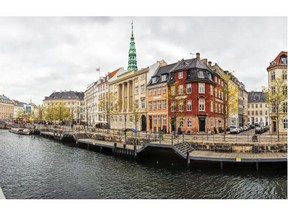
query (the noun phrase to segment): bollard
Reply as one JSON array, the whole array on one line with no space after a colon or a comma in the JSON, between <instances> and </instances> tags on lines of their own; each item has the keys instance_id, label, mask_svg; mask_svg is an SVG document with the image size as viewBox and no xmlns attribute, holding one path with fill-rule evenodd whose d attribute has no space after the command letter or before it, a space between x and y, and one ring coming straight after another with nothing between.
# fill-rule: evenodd
<instances>
[{"instance_id":1,"label":"bollard","mask_svg":"<svg viewBox=\"0 0 288 216\"><path fill-rule=\"evenodd\" d=\"M223 169L223 161L220 161L220 169Z\"/></svg>"},{"instance_id":2,"label":"bollard","mask_svg":"<svg viewBox=\"0 0 288 216\"><path fill-rule=\"evenodd\" d=\"M187 167L190 167L190 162L189 153L188 150L186 154L187 162Z\"/></svg>"}]
</instances>

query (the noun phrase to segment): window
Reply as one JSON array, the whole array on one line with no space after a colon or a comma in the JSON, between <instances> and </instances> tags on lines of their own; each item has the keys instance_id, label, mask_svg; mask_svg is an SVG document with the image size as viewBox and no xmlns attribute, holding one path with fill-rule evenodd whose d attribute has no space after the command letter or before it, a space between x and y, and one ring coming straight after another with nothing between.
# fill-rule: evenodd
<instances>
[{"instance_id":1,"label":"window","mask_svg":"<svg viewBox=\"0 0 288 216\"><path fill-rule=\"evenodd\" d=\"M259 113L260 116L262 116L262 110L260 110Z\"/></svg>"},{"instance_id":2,"label":"window","mask_svg":"<svg viewBox=\"0 0 288 216\"><path fill-rule=\"evenodd\" d=\"M283 64L287 64L287 56L283 55L280 57L280 63Z\"/></svg>"},{"instance_id":3,"label":"window","mask_svg":"<svg viewBox=\"0 0 288 216\"><path fill-rule=\"evenodd\" d=\"M275 88L276 87L272 86L272 95L275 95Z\"/></svg>"},{"instance_id":4,"label":"window","mask_svg":"<svg viewBox=\"0 0 288 216\"><path fill-rule=\"evenodd\" d=\"M132 122L133 122L133 116L131 114L129 117L129 121Z\"/></svg>"},{"instance_id":5,"label":"window","mask_svg":"<svg viewBox=\"0 0 288 216\"><path fill-rule=\"evenodd\" d=\"M163 126L166 126L167 125L167 121L166 116L163 116Z\"/></svg>"},{"instance_id":6,"label":"window","mask_svg":"<svg viewBox=\"0 0 288 216\"><path fill-rule=\"evenodd\" d=\"M161 95L161 88L158 88L158 95Z\"/></svg>"},{"instance_id":7,"label":"window","mask_svg":"<svg viewBox=\"0 0 288 216\"><path fill-rule=\"evenodd\" d=\"M138 94L139 89L138 86L135 86L135 94Z\"/></svg>"},{"instance_id":8,"label":"window","mask_svg":"<svg viewBox=\"0 0 288 216\"><path fill-rule=\"evenodd\" d=\"M258 108L258 104L255 104L255 108Z\"/></svg>"},{"instance_id":9,"label":"window","mask_svg":"<svg viewBox=\"0 0 288 216\"><path fill-rule=\"evenodd\" d=\"M287 85L283 85L285 86L282 86L282 91L283 95L287 96Z\"/></svg>"},{"instance_id":10,"label":"window","mask_svg":"<svg viewBox=\"0 0 288 216\"><path fill-rule=\"evenodd\" d=\"M256 109L255 114L256 115L258 115L258 111Z\"/></svg>"},{"instance_id":11,"label":"window","mask_svg":"<svg viewBox=\"0 0 288 216\"><path fill-rule=\"evenodd\" d=\"M158 110L161 110L161 101L156 102L158 103Z\"/></svg>"},{"instance_id":12,"label":"window","mask_svg":"<svg viewBox=\"0 0 288 216\"><path fill-rule=\"evenodd\" d=\"M152 101L150 101L149 104L149 110L152 110Z\"/></svg>"},{"instance_id":13,"label":"window","mask_svg":"<svg viewBox=\"0 0 288 216\"><path fill-rule=\"evenodd\" d=\"M213 87L214 86L210 85L210 95L213 95Z\"/></svg>"},{"instance_id":14,"label":"window","mask_svg":"<svg viewBox=\"0 0 288 216\"><path fill-rule=\"evenodd\" d=\"M155 84L157 81L157 77L153 77L152 80L152 84Z\"/></svg>"},{"instance_id":15,"label":"window","mask_svg":"<svg viewBox=\"0 0 288 216\"><path fill-rule=\"evenodd\" d=\"M282 78L283 80L287 80L287 71L283 70L282 73Z\"/></svg>"},{"instance_id":16,"label":"window","mask_svg":"<svg viewBox=\"0 0 288 216\"><path fill-rule=\"evenodd\" d=\"M252 115L254 115L254 111L252 111Z\"/></svg>"},{"instance_id":17,"label":"window","mask_svg":"<svg viewBox=\"0 0 288 216\"><path fill-rule=\"evenodd\" d=\"M182 111L180 112L184 111L184 106L182 101L179 105L179 111Z\"/></svg>"},{"instance_id":18,"label":"window","mask_svg":"<svg viewBox=\"0 0 288 216\"><path fill-rule=\"evenodd\" d=\"M192 126L192 122L190 118L188 118L187 121L187 127L190 128Z\"/></svg>"},{"instance_id":19,"label":"window","mask_svg":"<svg viewBox=\"0 0 288 216\"><path fill-rule=\"evenodd\" d=\"M213 101L211 101L210 106L210 111L213 112L213 105L214 107Z\"/></svg>"},{"instance_id":20,"label":"window","mask_svg":"<svg viewBox=\"0 0 288 216\"><path fill-rule=\"evenodd\" d=\"M171 95L175 95L176 93L176 88L177 87L173 86L171 88Z\"/></svg>"},{"instance_id":21,"label":"window","mask_svg":"<svg viewBox=\"0 0 288 216\"><path fill-rule=\"evenodd\" d=\"M162 109L164 109L165 111L166 107L166 100L162 100Z\"/></svg>"},{"instance_id":22,"label":"window","mask_svg":"<svg viewBox=\"0 0 288 216\"><path fill-rule=\"evenodd\" d=\"M181 118L179 122L179 127L182 128L183 128L183 118Z\"/></svg>"},{"instance_id":23,"label":"window","mask_svg":"<svg viewBox=\"0 0 288 216\"><path fill-rule=\"evenodd\" d=\"M135 104L134 104L136 109L138 109L138 107L139 101L137 100L135 100Z\"/></svg>"},{"instance_id":24,"label":"window","mask_svg":"<svg viewBox=\"0 0 288 216\"><path fill-rule=\"evenodd\" d=\"M167 80L167 75L166 74L161 76L161 81L163 82Z\"/></svg>"},{"instance_id":25,"label":"window","mask_svg":"<svg viewBox=\"0 0 288 216\"><path fill-rule=\"evenodd\" d=\"M119 120L121 123L122 119L122 116L119 116Z\"/></svg>"},{"instance_id":26,"label":"window","mask_svg":"<svg viewBox=\"0 0 288 216\"><path fill-rule=\"evenodd\" d=\"M276 107L275 103L272 103L272 112L275 113L276 111Z\"/></svg>"},{"instance_id":27,"label":"window","mask_svg":"<svg viewBox=\"0 0 288 216\"><path fill-rule=\"evenodd\" d=\"M283 122L285 130L286 129L288 128L288 119L284 119Z\"/></svg>"},{"instance_id":28,"label":"window","mask_svg":"<svg viewBox=\"0 0 288 216\"><path fill-rule=\"evenodd\" d=\"M145 79L145 74L141 75L140 79L143 80Z\"/></svg>"},{"instance_id":29,"label":"window","mask_svg":"<svg viewBox=\"0 0 288 216\"><path fill-rule=\"evenodd\" d=\"M157 108L157 102L155 101L153 101L153 110L156 110Z\"/></svg>"},{"instance_id":30,"label":"window","mask_svg":"<svg viewBox=\"0 0 288 216\"><path fill-rule=\"evenodd\" d=\"M192 93L192 89L191 84L187 84L186 87L186 92L187 94L191 94Z\"/></svg>"},{"instance_id":31,"label":"window","mask_svg":"<svg viewBox=\"0 0 288 216\"><path fill-rule=\"evenodd\" d=\"M205 111L205 99L204 98L200 98L199 101L199 111Z\"/></svg>"},{"instance_id":32,"label":"window","mask_svg":"<svg viewBox=\"0 0 288 216\"><path fill-rule=\"evenodd\" d=\"M155 128L157 124L157 116L153 116L154 126Z\"/></svg>"},{"instance_id":33,"label":"window","mask_svg":"<svg viewBox=\"0 0 288 216\"><path fill-rule=\"evenodd\" d=\"M183 72L178 72L178 79L182 79L183 77Z\"/></svg>"},{"instance_id":34,"label":"window","mask_svg":"<svg viewBox=\"0 0 288 216\"><path fill-rule=\"evenodd\" d=\"M248 111L248 115L250 115L250 111Z\"/></svg>"},{"instance_id":35,"label":"window","mask_svg":"<svg viewBox=\"0 0 288 216\"><path fill-rule=\"evenodd\" d=\"M282 106L283 112L286 113L287 113L287 102L284 102Z\"/></svg>"},{"instance_id":36,"label":"window","mask_svg":"<svg viewBox=\"0 0 288 216\"><path fill-rule=\"evenodd\" d=\"M275 80L275 73L276 72L272 71L271 76L271 80Z\"/></svg>"},{"instance_id":37,"label":"window","mask_svg":"<svg viewBox=\"0 0 288 216\"><path fill-rule=\"evenodd\" d=\"M205 83L198 83L199 87L199 93L205 93Z\"/></svg>"},{"instance_id":38,"label":"window","mask_svg":"<svg viewBox=\"0 0 288 216\"><path fill-rule=\"evenodd\" d=\"M255 122L258 122L258 117L256 117L255 120Z\"/></svg>"},{"instance_id":39,"label":"window","mask_svg":"<svg viewBox=\"0 0 288 216\"><path fill-rule=\"evenodd\" d=\"M254 104L251 104L251 107L254 108Z\"/></svg>"},{"instance_id":40,"label":"window","mask_svg":"<svg viewBox=\"0 0 288 216\"><path fill-rule=\"evenodd\" d=\"M181 96L183 93L183 85L179 85L178 90L178 92Z\"/></svg>"},{"instance_id":41,"label":"window","mask_svg":"<svg viewBox=\"0 0 288 216\"><path fill-rule=\"evenodd\" d=\"M146 102L145 97L141 97L141 107L142 109L146 107L145 106Z\"/></svg>"},{"instance_id":42,"label":"window","mask_svg":"<svg viewBox=\"0 0 288 216\"><path fill-rule=\"evenodd\" d=\"M204 78L204 74L203 71L198 71L198 77L200 78Z\"/></svg>"},{"instance_id":43,"label":"window","mask_svg":"<svg viewBox=\"0 0 288 216\"><path fill-rule=\"evenodd\" d=\"M265 113L266 117L268 115L268 111L266 109Z\"/></svg>"},{"instance_id":44,"label":"window","mask_svg":"<svg viewBox=\"0 0 288 216\"><path fill-rule=\"evenodd\" d=\"M177 111L176 110L175 102L171 102L171 111L173 112Z\"/></svg>"},{"instance_id":45,"label":"window","mask_svg":"<svg viewBox=\"0 0 288 216\"><path fill-rule=\"evenodd\" d=\"M259 107L262 108L262 104L259 104Z\"/></svg>"},{"instance_id":46,"label":"window","mask_svg":"<svg viewBox=\"0 0 288 216\"><path fill-rule=\"evenodd\" d=\"M141 85L141 93L145 93L145 85L143 85L145 84Z\"/></svg>"},{"instance_id":47,"label":"window","mask_svg":"<svg viewBox=\"0 0 288 216\"><path fill-rule=\"evenodd\" d=\"M166 87L163 87L162 92L162 94L166 94Z\"/></svg>"},{"instance_id":48,"label":"window","mask_svg":"<svg viewBox=\"0 0 288 216\"><path fill-rule=\"evenodd\" d=\"M186 110L188 111L192 111L192 101L187 101L187 106Z\"/></svg>"},{"instance_id":49,"label":"window","mask_svg":"<svg viewBox=\"0 0 288 216\"><path fill-rule=\"evenodd\" d=\"M155 89L157 88L153 89L153 95L155 96L157 93L157 89Z\"/></svg>"},{"instance_id":50,"label":"window","mask_svg":"<svg viewBox=\"0 0 288 216\"><path fill-rule=\"evenodd\" d=\"M148 96L151 96L152 94L152 90L150 90L152 89L148 90Z\"/></svg>"}]
</instances>

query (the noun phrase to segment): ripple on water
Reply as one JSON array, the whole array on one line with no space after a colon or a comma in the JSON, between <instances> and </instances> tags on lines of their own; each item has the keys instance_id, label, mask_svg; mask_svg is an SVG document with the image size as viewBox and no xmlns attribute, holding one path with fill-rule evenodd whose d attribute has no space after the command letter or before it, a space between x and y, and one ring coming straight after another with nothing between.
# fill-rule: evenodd
<instances>
[{"instance_id":1,"label":"ripple on water","mask_svg":"<svg viewBox=\"0 0 288 216\"><path fill-rule=\"evenodd\" d=\"M155 163L139 163L86 150L67 146L51 140L35 136L23 136L12 134L6 131L0 130L0 138L1 142L0 151L0 184L7 198L18 199L130 199L244 199L252 198L263 199L275 198L280 199L287 199L287 172L276 172L268 171L264 173L244 170L236 170L230 171L211 168L189 170L185 169L178 169L169 165L160 167Z\"/></svg>"}]
</instances>

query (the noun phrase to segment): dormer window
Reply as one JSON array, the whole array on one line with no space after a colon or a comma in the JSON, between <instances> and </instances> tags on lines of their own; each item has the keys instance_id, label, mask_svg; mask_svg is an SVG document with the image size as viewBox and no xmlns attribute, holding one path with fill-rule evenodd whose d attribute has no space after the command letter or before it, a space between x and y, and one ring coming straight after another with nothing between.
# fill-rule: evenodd
<instances>
[{"instance_id":1,"label":"dormer window","mask_svg":"<svg viewBox=\"0 0 288 216\"><path fill-rule=\"evenodd\" d=\"M155 84L157 81L157 77L153 77L152 79L152 83Z\"/></svg>"},{"instance_id":2,"label":"dormer window","mask_svg":"<svg viewBox=\"0 0 288 216\"><path fill-rule=\"evenodd\" d=\"M286 55L282 55L280 58L280 64L287 64L287 56Z\"/></svg>"},{"instance_id":3,"label":"dormer window","mask_svg":"<svg viewBox=\"0 0 288 216\"><path fill-rule=\"evenodd\" d=\"M198 71L198 77L200 78L204 78L204 74L203 71Z\"/></svg>"},{"instance_id":4,"label":"dormer window","mask_svg":"<svg viewBox=\"0 0 288 216\"><path fill-rule=\"evenodd\" d=\"M211 81L212 79L211 73L208 73L208 77Z\"/></svg>"},{"instance_id":5,"label":"dormer window","mask_svg":"<svg viewBox=\"0 0 288 216\"><path fill-rule=\"evenodd\" d=\"M161 78L162 83L163 82L167 80L167 75L162 75Z\"/></svg>"}]
</instances>

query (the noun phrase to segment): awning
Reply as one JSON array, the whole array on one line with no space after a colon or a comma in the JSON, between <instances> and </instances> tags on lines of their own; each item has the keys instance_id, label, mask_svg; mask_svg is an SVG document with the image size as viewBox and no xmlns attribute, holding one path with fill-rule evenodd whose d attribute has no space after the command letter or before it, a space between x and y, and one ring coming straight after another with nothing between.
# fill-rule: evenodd
<instances>
[{"instance_id":1,"label":"awning","mask_svg":"<svg viewBox=\"0 0 288 216\"><path fill-rule=\"evenodd\" d=\"M125 134L127 132L132 132L137 133L139 131L137 129L133 128L129 128L124 130Z\"/></svg>"}]
</instances>

